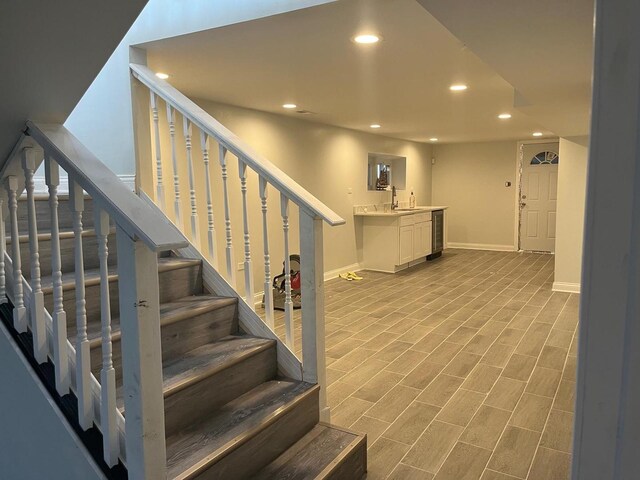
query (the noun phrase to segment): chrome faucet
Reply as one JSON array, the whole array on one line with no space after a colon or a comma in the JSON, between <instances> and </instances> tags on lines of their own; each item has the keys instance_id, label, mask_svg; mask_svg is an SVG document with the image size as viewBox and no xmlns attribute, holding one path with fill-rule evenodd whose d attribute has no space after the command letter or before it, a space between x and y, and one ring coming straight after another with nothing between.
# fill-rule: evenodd
<instances>
[{"instance_id":1,"label":"chrome faucet","mask_svg":"<svg viewBox=\"0 0 640 480\"><path fill-rule=\"evenodd\" d=\"M399 205L398 204L396 188L395 186L392 186L392 190L391 209L393 210L397 209Z\"/></svg>"}]
</instances>

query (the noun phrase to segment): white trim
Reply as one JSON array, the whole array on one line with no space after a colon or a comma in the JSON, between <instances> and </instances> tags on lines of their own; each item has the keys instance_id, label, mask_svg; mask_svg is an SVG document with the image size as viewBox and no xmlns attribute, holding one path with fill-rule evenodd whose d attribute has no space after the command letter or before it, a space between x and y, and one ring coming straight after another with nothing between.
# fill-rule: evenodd
<instances>
[{"instance_id":1,"label":"white trim","mask_svg":"<svg viewBox=\"0 0 640 480\"><path fill-rule=\"evenodd\" d=\"M580 294L580 287L581 287L580 283L555 282L554 282L552 286L552 290L555 291L560 292L575 293Z\"/></svg>"},{"instance_id":2,"label":"white trim","mask_svg":"<svg viewBox=\"0 0 640 480\"><path fill-rule=\"evenodd\" d=\"M448 242L447 248L467 249L476 250L502 251L517 251L514 245L502 245L490 244L472 243L468 243Z\"/></svg>"},{"instance_id":3,"label":"white trim","mask_svg":"<svg viewBox=\"0 0 640 480\"><path fill-rule=\"evenodd\" d=\"M352 271L355 272L363 270L362 266L358 263L354 263L349 265L341 267L340 268L324 272L324 282L338 277L340 273Z\"/></svg>"},{"instance_id":4,"label":"white trim","mask_svg":"<svg viewBox=\"0 0 640 480\"><path fill-rule=\"evenodd\" d=\"M356 272L363 270L362 266L358 263L354 263L349 265L336 269L329 271L324 271L324 281L331 280L337 278L340 273L351 271ZM264 293L264 291L254 293L254 304L261 307Z\"/></svg>"},{"instance_id":5,"label":"white trim","mask_svg":"<svg viewBox=\"0 0 640 480\"><path fill-rule=\"evenodd\" d=\"M48 194L48 190L44 176L34 176L34 194ZM64 175L60 175L60 184L57 192L62 195L67 195L69 192L68 177ZM129 187L130 191L135 191L135 175L118 175L118 178Z\"/></svg>"}]
</instances>

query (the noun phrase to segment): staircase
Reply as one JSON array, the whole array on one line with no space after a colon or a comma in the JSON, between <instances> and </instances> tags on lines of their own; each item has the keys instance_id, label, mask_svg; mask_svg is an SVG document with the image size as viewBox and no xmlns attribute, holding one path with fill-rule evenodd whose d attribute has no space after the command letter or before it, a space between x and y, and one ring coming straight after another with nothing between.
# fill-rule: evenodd
<instances>
[{"instance_id":1,"label":"staircase","mask_svg":"<svg viewBox=\"0 0 640 480\"><path fill-rule=\"evenodd\" d=\"M108 478L128 478L217 479L360 479L366 475L366 437L321 421L323 384L308 380L306 371L323 371L324 365L310 367L312 361L300 363L301 378L293 378L281 355L294 358L289 349L264 325L264 335L249 334L240 319L244 311L254 315L252 307L238 295L216 295L205 277L210 266L200 255L184 256L183 242L165 217L119 185L113 190L86 180L90 171L108 185L116 181L97 165L74 159L80 147L69 148L67 134L49 139L40 127L30 125L34 138L45 146L42 157L29 138L23 138L16 161L6 163L2 173L5 193L0 195L0 224L5 228L5 245L0 245L0 273L0 299L7 293L13 317L4 313L2 320L16 338L29 346L25 350L35 366L56 370L50 388L59 400L75 405L76 417L70 419L79 431L99 428L103 447L88 446ZM49 195L34 194L33 174L44 157ZM69 195L58 195L58 164L69 172ZM23 187L27 195L17 196Z\"/></svg>"}]
</instances>

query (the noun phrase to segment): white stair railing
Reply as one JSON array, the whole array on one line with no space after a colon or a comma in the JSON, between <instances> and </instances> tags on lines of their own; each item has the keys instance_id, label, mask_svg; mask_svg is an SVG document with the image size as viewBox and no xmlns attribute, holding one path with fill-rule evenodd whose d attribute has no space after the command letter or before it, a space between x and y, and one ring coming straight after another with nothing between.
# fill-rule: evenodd
<instances>
[{"instance_id":1,"label":"white stair railing","mask_svg":"<svg viewBox=\"0 0 640 480\"><path fill-rule=\"evenodd\" d=\"M49 359L54 364L56 389L61 396L73 391L78 400L78 423L85 431L94 425L102 431L105 463L111 468L121 461L127 466L130 478L153 479L166 477L166 455L162 379L158 271L157 256L159 252L185 247L189 243L169 221L137 196L63 127L58 125L43 125L27 122L26 135L0 170L0 179L7 192L0 196L0 206L9 206L11 252L6 251L4 234L0 242L0 301L4 301L5 292L13 304L13 323L17 333L32 331L35 361L42 363ZM64 298L58 210L58 191L60 168L68 175L70 194L69 204L73 221L75 270L76 346L69 343ZM47 218L51 226L52 314L45 309L41 277L38 241L38 220L34 200L33 174L44 160L49 197ZM85 195L93 199L99 258L100 312L96 318L87 319L82 237L83 233L82 217ZM117 263L124 408L126 419L117 407L116 377L112 350L110 284L112 280L108 238L114 223L119 259ZM28 220L26 226L29 242L30 284L22 274L17 196L26 188ZM101 324L102 366L99 383L92 373L87 327L89 319ZM0 207L0 223L3 227L5 211ZM146 308L136 308L142 301ZM4 276L5 268L12 274Z\"/></svg>"},{"instance_id":2,"label":"white stair railing","mask_svg":"<svg viewBox=\"0 0 640 480\"><path fill-rule=\"evenodd\" d=\"M144 191L166 215L173 217L194 248L201 244L197 229L192 226L188 232L182 222L180 191L180 159L185 159L189 177L191 216L197 219L197 198L206 198L207 210L207 248L198 252L218 271L232 292L244 301L247 316L255 315L254 280L264 288L264 324L269 332L274 331L274 303L271 290L273 253L269 247L269 235L277 231L275 221L270 229L267 202L269 188L275 189L280 201L280 220L282 252L285 264L284 313L285 343L289 352L296 352L294 314L289 259L292 247L290 236L291 231L290 203L299 211L299 231L293 231L300 240L302 288L302 373L300 377L306 381L320 384L320 405L322 419L328 419L325 377L322 228L324 223L334 226L345 224L344 220L278 168L227 129L196 104L168 83L156 77L145 65L130 64L132 75L137 81L136 90L147 96L148 109L135 116L145 124L136 129L139 135L149 135L143 139L139 138L138 144L155 148L155 152L139 153L139 158L148 159L149 165L139 165L139 175L149 171L151 187ZM249 234L249 211L257 217L262 213L262 234L256 241L263 241L264 268L258 265L254 271L251 248L256 242ZM194 130L199 130L203 163L204 191L200 191L192 181L194 160L190 139L199 133ZM182 118L187 145L186 151L176 150L175 129L178 114ZM210 141L217 142L221 176L217 177L209 168ZM174 193L162 192L158 186L162 184L163 169L173 168ZM216 239L213 221L213 205L224 212L224 231ZM238 159L239 189L235 191L229 172L229 154ZM255 179L258 186L258 208L249 208L249 186ZM242 244L235 250L232 234L232 220L242 227ZM238 286L236 280L237 264L244 270L244 285ZM232 219L233 203L240 203L241 218ZM158 119L162 101L165 105L167 114L165 119ZM216 245L224 245L223 253L224 261L219 261ZM220 196L219 204L214 199L212 183L217 184L215 190ZM174 203L174 212L168 211L164 205ZM172 161L163 163L160 159L167 158L169 152ZM241 287L244 291L244 297L235 289ZM235 251L242 252L236 259Z\"/></svg>"}]
</instances>

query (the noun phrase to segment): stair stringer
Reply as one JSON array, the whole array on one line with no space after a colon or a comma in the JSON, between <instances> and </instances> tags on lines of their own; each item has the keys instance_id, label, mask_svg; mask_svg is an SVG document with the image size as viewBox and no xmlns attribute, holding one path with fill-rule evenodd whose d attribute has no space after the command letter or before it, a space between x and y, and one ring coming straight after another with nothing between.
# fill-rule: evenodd
<instances>
[{"instance_id":1,"label":"stair stringer","mask_svg":"<svg viewBox=\"0 0 640 480\"><path fill-rule=\"evenodd\" d=\"M240 326L246 332L252 335L275 340L277 344L277 358L279 370L286 376L292 379L303 381L303 365L298 358L277 335L273 330L271 330L245 300L226 280L213 266L188 238L189 246L176 251L181 257L198 259L202 261L203 277L203 284L209 291L222 296L238 298L238 313ZM167 218L167 221L172 222L158 207L145 192L139 190L138 195L151 207Z\"/></svg>"},{"instance_id":2,"label":"stair stringer","mask_svg":"<svg viewBox=\"0 0 640 480\"><path fill-rule=\"evenodd\" d=\"M101 409L101 386L92 372L91 375L91 397L93 405L94 417L94 422L97 428L102 432L100 409ZM70 387L74 394L78 397L76 381L76 352L75 348L67 338L67 349L68 367L70 378ZM126 463L125 422L124 417L120 411L116 411L116 425L118 430L119 446L119 457L126 468ZM5 263L6 294L10 301L14 303L13 266L13 261L5 251L4 265ZM47 331L47 342L48 358L53 362L53 354L54 348L53 341L53 320L48 310L44 308L45 327ZM27 318L29 318L30 299L32 294L32 290L28 281L22 275L22 282L24 302L27 312Z\"/></svg>"}]
</instances>

